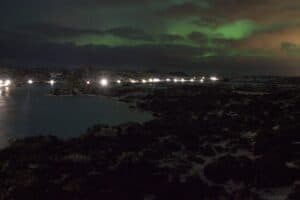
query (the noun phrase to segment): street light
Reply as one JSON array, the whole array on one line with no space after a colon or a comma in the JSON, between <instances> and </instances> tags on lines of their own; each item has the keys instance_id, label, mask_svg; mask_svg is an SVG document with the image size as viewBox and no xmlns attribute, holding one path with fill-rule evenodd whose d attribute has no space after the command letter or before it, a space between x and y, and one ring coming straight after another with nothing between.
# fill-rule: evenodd
<instances>
[{"instance_id":1,"label":"street light","mask_svg":"<svg viewBox=\"0 0 300 200\"><path fill-rule=\"evenodd\" d=\"M154 83L158 83L162 81L158 78L154 78L153 81Z\"/></svg>"},{"instance_id":2,"label":"street light","mask_svg":"<svg viewBox=\"0 0 300 200\"><path fill-rule=\"evenodd\" d=\"M55 81L54 80L50 80L49 82L52 87L55 83Z\"/></svg>"},{"instance_id":3,"label":"street light","mask_svg":"<svg viewBox=\"0 0 300 200\"><path fill-rule=\"evenodd\" d=\"M6 80L5 82L5 86L7 86L11 85L11 80Z\"/></svg>"},{"instance_id":4,"label":"street light","mask_svg":"<svg viewBox=\"0 0 300 200\"><path fill-rule=\"evenodd\" d=\"M103 88L104 87L108 86L108 80L104 78L100 80L100 84Z\"/></svg>"},{"instance_id":5,"label":"street light","mask_svg":"<svg viewBox=\"0 0 300 200\"><path fill-rule=\"evenodd\" d=\"M214 81L218 81L219 79L217 77L213 76L209 78L211 79L209 80Z\"/></svg>"},{"instance_id":6,"label":"street light","mask_svg":"<svg viewBox=\"0 0 300 200\"><path fill-rule=\"evenodd\" d=\"M34 84L33 83L33 80L30 79L30 81L29 79L27 83L30 85Z\"/></svg>"},{"instance_id":7,"label":"street light","mask_svg":"<svg viewBox=\"0 0 300 200\"><path fill-rule=\"evenodd\" d=\"M130 79L130 83L134 84L137 83L138 83L138 81L133 79Z\"/></svg>"}]
</instances>

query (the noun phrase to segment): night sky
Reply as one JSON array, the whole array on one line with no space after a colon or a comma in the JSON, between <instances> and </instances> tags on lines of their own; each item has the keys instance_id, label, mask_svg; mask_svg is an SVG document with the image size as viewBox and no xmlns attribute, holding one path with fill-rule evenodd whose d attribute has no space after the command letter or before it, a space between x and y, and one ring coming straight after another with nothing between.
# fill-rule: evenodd
<instances>
[{"instance_id":1,"label":"night sky","mask_svg":"<svg viewBox=\"0 0 300 200\"><path fill-rule=\"evenodd\" d=\"M0 62L5 64L23 66L97 66L109 69L124 69L203 72L208 73L245 74L267 74L300 75L300 1L291 0L176 0L16 0L0 0Z\"/></svg>"}]
</instances>

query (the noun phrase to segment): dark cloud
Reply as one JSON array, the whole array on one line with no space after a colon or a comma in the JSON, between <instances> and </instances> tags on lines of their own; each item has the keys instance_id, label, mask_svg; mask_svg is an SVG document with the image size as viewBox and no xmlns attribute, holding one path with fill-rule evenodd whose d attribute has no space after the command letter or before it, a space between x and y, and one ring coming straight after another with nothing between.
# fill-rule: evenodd
<instances>
[{"instance_id":1,"label":"dark cloud","mask_svg":"<svg viewBox=\"0 0 300 200\"><path fill-rule=\"evenodd\" d=\"M117 27L119 28L115 28L105 31L105 33L108 33L112 35L120 37L129 39L138 40L153 41L153 39L151 35L147 34L144 30L128 27Z\"/></svg>"},{"instance_id":2,"label":"dark cloud","mask_svg":"<svg viewBox=\"0 0 300 200\"><path fill-rule=\"evenodd\" d=\"M73 44L67 44L51 43L39 41L28 41L21 38L17 40L0 40L0 62L12 61L15 63L24 64L55 65L79 65L92 64L102 66L114 67L123 66L141 66L146 67L155 66L159 67L164 66L169 66L188 65L193 63L197 57L199 55L206 51L206 49L189 47L190 46L178 45L151 45L129 46L110 47L102 45L95 45L77 46Z\"/></svg>"},{"instance_id":3,"label":"dark cloud","mask_svg":"<svg viewBox=\"0 0 300 200\"><path fill-rule=\"evenodd\" d=\"M163 42L170 42L183 41L184 39L185 38L179 35L171 34L160 34L162 35L158 36L159 40Z\"/></svg>"},{"instance_id":4,"label":"dark cloud","mask_svg":"<svg viewBox=\"0 0 300 200\"><path fill-rule=\"evenodd\" d=\"M146 45L135 47L130 47L126 46L120 47L113 47L89 45L80 47L70 44L30 43L24 43L17 41L14 43L11 42L7 43L2 41L0 44L0 63L13 63L17 66L36 66L40 67L47 66L81 66L91 65L113 70L120 69L131 69L135 70L152 69L164 71L174 70L198 72L202 74L208 73L233 75L240 74L270 74L270 69L273 74L286 74L290 71L297 70L295 66L279 60L272 60L261 58L240 58L216 56L214 59L197 59L198 56L203 54L208 50L203 48L192 48L187 46L169 45L150 46Z\"/></svg>"},{"instance_id":5,"label":"dark cloud","mask_svg":"<svg viewBox=\"0 0 300 200\"><path fill-rule=\"evenodd\" d=\"M167 9L160 12L158 12L158 14L163 16L170 17L175 17L173 18L182 17L199 16L205 12L205 9L197 4L190 2L186 3L173 5L167 8Z\"/></svg>"},{"instance_id":6,"label":"dark cloud","mask_svg":"<svg viewBox=\"0 0 300 200\"><path fill-rule=\"evenodd\" d=\"M108 5L121 5L128 4L126 5L135 4L145 4L152 3L156 1L158 2L160 1L154 0L79 0L75 1L69 0L71 2L83 5L89 5L87 4L96 5L101 5L99 6ZM66 1L68 0L64 0Z\"/></svg>"},{"instance_id":7,"label":"dark cloud","mask_svg":"<svg viewBox=\"0 0 300 200\"><path fill-rule=\"evenodd\" d=\"M99 35L103 34L103 31L95 29L83 29L71 27L57 25L55 24L30 24L28 25L23 25L20 29L21 31L34 34L36 35L55 38L56 37L72 37L91 34L94 35Z\"/></svg>"},{"instance_id":8,"label":"dark cloud","mask_svg":"<svg viewBox=\"0 0 300 200\"><path fill-rule=\"evenodd\" d=\"M282 42L281 45L281 50L288 54L293 55L300 55L300 46L297 44L290 42Z\"/></svg>"},{"instance_id":9,"label":"dark cloud","mask_svg":"<svg viewBox=\"0 0 300 200\"><path fill-rule=\"evenodd\" d=\"M108 35L115 36L121 38L139 41L149 41L147 42L160 41L166 43L170 42L171 43L178 41L182 41L185 39L182 36L173 34L147 34L144 30L136 28L128 27L118 27L110 29L105 30L93 29L87 29L71 27L64 26L53 24L30 24L28 25L24 25L20 27L15 31L0 31L0 38L4 39L7 38L11 39L17 37L23 37L34 40L50 39L50 40L62 38L70 38L91 35L102 37Z\"/></svg>"},{"instance_id":10,"label":"dark cloud","mask_svg":"<svg viewBox=\"0 0 300 200\"><path fill-rule=\"evenodd\" d=\"M196 43L201 44L206 44L207 42L207 36L202 33L198 32L193 32L189 34L188 37L190 40Z\"/></svg>"},{"instance_id":11,"label":"dark cloud","mask_svg":"<svg viewBox=\"0 0 300 200\"><path fill-rule=\"evenodd\" d=\"M183 3L171 5L164 10L159 13L165 16L175 18L197 17L214 19L218 18L219 19L235 20L243 18L249 18L254 20L258 22L269 22L275 19L279 20L297 16L300 9L300 3L293 0L288 0L284 1L280 0L209 0L205 1L184 1ZM203 2L207 2L207 6L203 6ZM200 20L199 23L203 23Z\"/></svg>"},{"instance_id":12,"label":"dark cloud","mask_svg":"<svg viewBox=\"0 0 300 200\"><path fill-rule=\"evenodd\" d=\"M215 17L209 16L205 16L203 17L199 17L199 19L193 20L192 23L197 25L200 26L216 27L218 25L228 22L227 20L226 22L226 19Z\"/></svg>"},{"instance_id":13,"label":"dark cloud","mask_svg":"<svg viewBox=\"0 0 300 200\"><path fill-rule=\"evenodd\" d=\"M78 37L88 35L94 35L98 36L111 35L119 37L134 40L153 41L154 37L149 34L147 34L144 30L130 27L119 27L106 30L90 29L77 28L73 27L62 26L54 24L31 24L29 25L25 25L21 26L15 34L31 35L32 37L47 38L53 39L56 38L61 38Z\"/></svg>"}]
</instances>

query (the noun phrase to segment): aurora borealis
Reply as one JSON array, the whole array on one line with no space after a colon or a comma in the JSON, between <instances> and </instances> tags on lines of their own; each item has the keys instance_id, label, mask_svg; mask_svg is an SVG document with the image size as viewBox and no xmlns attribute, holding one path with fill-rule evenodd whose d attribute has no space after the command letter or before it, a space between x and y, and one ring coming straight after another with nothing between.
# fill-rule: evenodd
<instances>
[{"instance_id":1,"label":"aurora borealis","mask_svg":"<svg viewBox=\"0 0 300 200\"><path fill-rule=\"evenodd\" d=\"M1 0L0 5L0 17L1 22L0 35L0 62L5 63L24 63L30 65L87 65L91 64L113 68L121 68L196 71L210 71L231 73L294 74L300 74L300 67L297 66L300 60L300 22L299 18L300 2L293 0L242 0L115 0L29 0L25 1L17 0Z\"/></svg>"}]
</instances>

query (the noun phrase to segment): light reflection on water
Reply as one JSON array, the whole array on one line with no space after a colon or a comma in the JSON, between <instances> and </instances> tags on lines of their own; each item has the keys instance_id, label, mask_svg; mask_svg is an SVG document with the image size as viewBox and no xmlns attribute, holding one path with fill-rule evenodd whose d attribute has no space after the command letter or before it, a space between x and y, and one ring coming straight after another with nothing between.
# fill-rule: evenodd
<instances>
[{"instance_id":1,"label":"light reflection on water","mask_svg":"<svg viewBox=\"0 0 300 200\"><path fill-rule=\"evenodd\" d=\"M47 94L50 87L42 86L29 86L27 87L10 89L5 91L1 87L0 104L0 148L1 148L7 145L9 138L21 137L52 134L61 137L69 137L76 136L84 132L89 127L95 125L93 124L102 123L112 125L116 125L129 122L142 122L152 119L152 114L130 109L127 104L119 102L110 98L95 96L90 97L86 96L70 97L72 96L48 96Z\"/></svg>"},{"instance_id":2,"label":"light reflection on water","mask_svg":"<svg viewBox=\"0 0 300 200\"><path fill-rule=\"evenodd\" d=\"M8 107L6 106L7 104L7 94L5 90L6 89L0 88L0 147L6 146L9 138L9 136L4 133L6 133L8 132L6 128L5 123L6 119L9 117L8 114L8 110L7 112Z\"/></svg>"}]
</instances>

